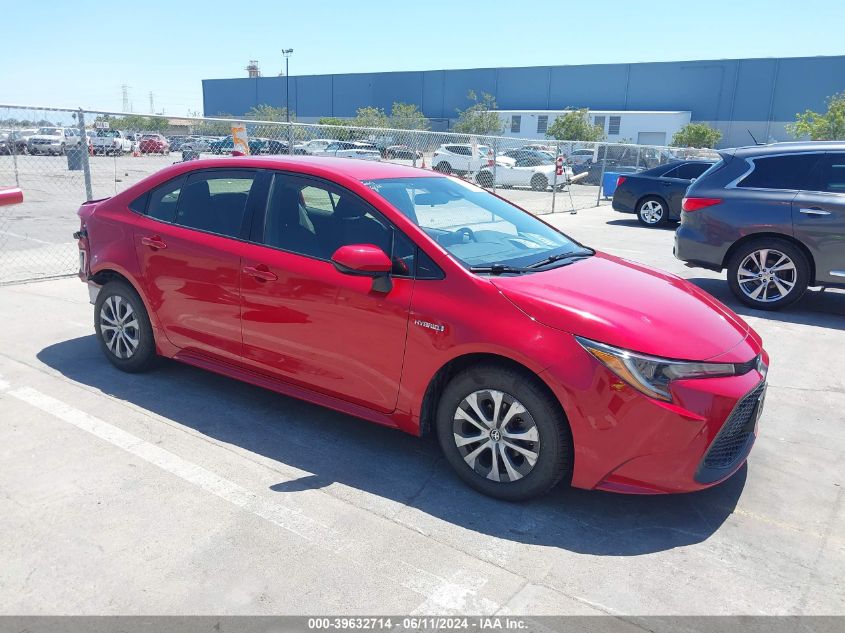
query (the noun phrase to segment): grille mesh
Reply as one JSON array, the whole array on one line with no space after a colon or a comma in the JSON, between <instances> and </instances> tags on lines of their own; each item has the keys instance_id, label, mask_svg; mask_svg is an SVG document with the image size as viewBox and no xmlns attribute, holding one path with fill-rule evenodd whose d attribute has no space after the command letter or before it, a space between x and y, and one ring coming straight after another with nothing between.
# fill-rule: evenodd
<instances>
[{"instance_id":1,"label":"grille mesh","mask_svg":"<svg viewBox=\"0 0 845 633\"><path fill-rule=\"evenodd\" d=\"M746 426L754 412L758 399L765 388L765 383L762 383L737 404L709 449L704 459L705 468L725 469L733 466L738 456L747 442L750 432L746 430Z\"/></svg>"}]
</instances>

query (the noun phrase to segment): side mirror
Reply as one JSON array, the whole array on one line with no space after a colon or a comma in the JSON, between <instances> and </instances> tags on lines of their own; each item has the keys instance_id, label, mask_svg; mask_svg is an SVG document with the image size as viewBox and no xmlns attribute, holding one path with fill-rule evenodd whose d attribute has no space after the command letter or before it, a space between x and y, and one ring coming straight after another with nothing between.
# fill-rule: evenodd
<instances>
[{"instance_id":1,"label":"side mirror","mask_svg":"<svg viewBox=\"0 0 845 633\"><path fill-rule=\"evenodd\" d=\"M336 250L331 259L334 266L340 272L346 274L371 277L373 278L372 290L385 293L392 289L392 282L390 276L392 268L392 262L385 252L380 248L371 244L357 244L342 246Z\"/></svg>"}]
</instances>

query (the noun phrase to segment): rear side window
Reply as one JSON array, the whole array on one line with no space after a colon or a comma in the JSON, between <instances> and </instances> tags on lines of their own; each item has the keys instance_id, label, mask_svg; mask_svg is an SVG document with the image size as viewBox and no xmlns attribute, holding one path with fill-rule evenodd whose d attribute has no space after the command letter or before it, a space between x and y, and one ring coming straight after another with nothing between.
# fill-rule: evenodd
<instances>
[{"instance_id":1,"label":"rear side window","mask_svg":"<svg viewBox=\"0 0 845 633\"><path fill-rule=\"evenodd\" d=\"M834 193L845 194L845 153L828 153L822 160L822 164L820 170L821 181L819 190Z\"/></svg>"},{"instance_id":2,"label":"rear side window","mask_svg":"<svg viewBox=\"0 0 845 633\"><path fill-rule=\"evenodd\" d=\"M146 206L146 214L152 218L168 222L172 222L175 218L177 205L186 177L182 176L164 184L153 190L149 194L149 200Z\"/></svg>"},{"instance_id":3,"label":"rear side window","mask_svg":"<svg viewBox=\"0 0 845 633\"><path fill-rule=\"evenodd\" d=\"M792 154L779 156L763 157L753 159L753 170L738 183L737 187L748 188L780 189L793 190L812 189L812 172L819 158L819 154Z\"/></svg>"},{"instance_id":4,"label":"rear side window","mask_svg":"<svg viewBox=\"0 0 845 633\"><path fill-rule=\"evenodd\" d=\"M680 166L677 171L677 178L688 179L690 180L699 178L710 166L708 163L687 163Z\"/></svg>"},{"instance_id":5,"label":"rear side window","mask_svg":"<svg viewBox=\"0 0 845 633\"><path fill-rule=\"evenodd\" d=\"M240 237L247 203L254 181L255 173L249 170L220 170L216 171L195 173L189 176L187 182L179 195L175 224L228 237Z\"/></svg>"}]
</instances>

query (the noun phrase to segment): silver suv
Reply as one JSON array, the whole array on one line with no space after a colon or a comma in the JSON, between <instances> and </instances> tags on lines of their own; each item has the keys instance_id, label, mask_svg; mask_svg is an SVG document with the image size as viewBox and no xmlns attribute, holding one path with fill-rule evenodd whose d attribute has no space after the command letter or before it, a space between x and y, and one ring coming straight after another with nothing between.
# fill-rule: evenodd
<instances>
[{"instance_id":1,"label":"silver suv","mask_svg":"<svg viewBox=\"0 0 845 633\"><path fill-rule=\"evenodd\" d=\"M808 286L845 287L845 142L803 142L749 147L720 151L721 159L690 186L683 201L680 226L675 235L675 256L687 264L719 271L726 269L731 290L745 304L755 308L770 310L787 306L801 298Z\"/></svg>"}]
</instances>

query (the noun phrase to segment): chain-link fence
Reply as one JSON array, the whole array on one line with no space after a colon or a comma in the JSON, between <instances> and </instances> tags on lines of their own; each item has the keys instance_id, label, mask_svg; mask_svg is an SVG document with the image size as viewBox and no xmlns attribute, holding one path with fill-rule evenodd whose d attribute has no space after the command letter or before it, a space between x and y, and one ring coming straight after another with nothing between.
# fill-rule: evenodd
<instances>
[{"instance_id":1,"label":"chain-link fence","mask_svg":"<svg viewBox=\"0 0 845 633\"><path fill-rule=\"evenodd\" d=\"M370 128L230 119L160 117L110 112L0 105L0 188L19 186L24 192L24 204L0 208L0 284L72 274L77 270L77 253L72 234L78 227L77 209L84 200L108 197L176 161L230 155L235 151L260 155L301 154L394 162L462 177L489 189L535 214L563 213L589 209L605 203L618 174L633 173L679 159L716 157L713 151L625 144L576 142L403 129ZM233 126L241 126L246 135L245 145L237 132L233 138Z\"/></svg>"}]
</instances>

